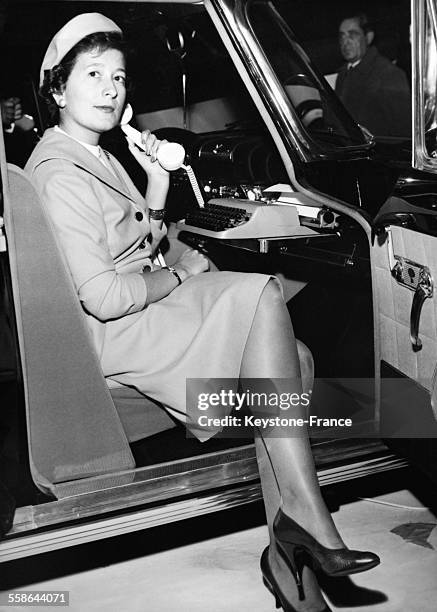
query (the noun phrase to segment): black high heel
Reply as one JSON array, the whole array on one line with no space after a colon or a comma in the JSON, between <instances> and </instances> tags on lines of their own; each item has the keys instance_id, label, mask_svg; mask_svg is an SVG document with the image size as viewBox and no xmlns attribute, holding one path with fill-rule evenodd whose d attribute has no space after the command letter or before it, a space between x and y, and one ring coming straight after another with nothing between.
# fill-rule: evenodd
<instances>
[{"instance_id":1,"label":"black high heel","mask_svg":"<svg viewBox=\"0 0 437 612\"><path fill-rule=\"evenodd\" d=\"M344 576L369 570L380 563L380 559L375 553L352 550L347 548L331 549L323 546L305 530L279 508L274 521L273 528L278 547L292 571L299 589L300 598L303 598L301 575L302 571L301 555L306 552L316 569L320 569L330 576Z\"/></svg>"},{"instance_id":2,"label":"black high heel","mask_svg":"<svg viewBox=\"0 0 437 612\"><path fill-rule=\"evenodd\" d=\"M268 553L269 547L267 546L261 555L260 565L263 577L263 581L266 587L272 594L275 598L275 604L277 609L282 608L283 612L297 612L293 606L286 598L282 592L271 570L268 558ZM326 606L319 612L332 612L330 608Z\"/></svg>"}]
</instances>

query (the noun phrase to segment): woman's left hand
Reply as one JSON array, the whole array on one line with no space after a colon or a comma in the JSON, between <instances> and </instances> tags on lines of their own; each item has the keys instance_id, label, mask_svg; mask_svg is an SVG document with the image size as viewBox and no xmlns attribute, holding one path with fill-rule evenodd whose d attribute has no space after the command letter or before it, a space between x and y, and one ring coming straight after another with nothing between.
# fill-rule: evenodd
<instances>
[{"instance_id":1,"label":"woman's left hand","mask_svg":"<svg viewBox=\"0 0 437 612\"><path fill-rule=\"evenodd\" d=\"M143 144L145 151L139 149L130 138L127 138L129 150L147 174L148 178L157 177L159 176L168 178L169 172L162 167L157 160L157 153L161 144L165 143L168 141L157 139L155 135L150 132L150 130L144 130L141 135Z\"/></svg>"}]
</instances>

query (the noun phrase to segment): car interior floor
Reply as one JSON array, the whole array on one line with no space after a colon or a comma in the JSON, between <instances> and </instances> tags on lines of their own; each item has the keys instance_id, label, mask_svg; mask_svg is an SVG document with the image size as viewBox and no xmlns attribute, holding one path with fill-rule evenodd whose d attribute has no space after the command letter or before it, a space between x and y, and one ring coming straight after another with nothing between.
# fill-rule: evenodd
<instances>
[{"instance_id":1,"label":"car interior floor","mask_svg":"<svg viewBox=\"0 0 437 612\"><path fill-rule=\"evenodd\" d=\"M175 610L182 612L202 612L207 608L216 612L266 612L274 609L274 600L263 586L259 569L259 554L268 542L262 503L256 503L244 507L110 539L45 554L36 562L33 556L3 565L0 583L1 589L70 590L70 610L91 612L103 610L107 612L148 610L155 612ZM434 612L437 595L437 530L436 509L429 482L411 467L385 475L373 476L323 488L324 496L347 543L351 546L376 550L381 557L381 565L369 572L350 577L330 579L318 577L325 596L333 611L394 612Z\"/></svg>"}]
</instances>

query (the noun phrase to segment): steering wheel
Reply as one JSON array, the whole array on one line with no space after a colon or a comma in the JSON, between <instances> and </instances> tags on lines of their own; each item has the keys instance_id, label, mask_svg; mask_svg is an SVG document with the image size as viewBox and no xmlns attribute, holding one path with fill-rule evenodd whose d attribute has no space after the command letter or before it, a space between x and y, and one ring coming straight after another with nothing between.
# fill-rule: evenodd
<instances>
[{"instance_id":1,"label":"steering wheel","mask_svg":"<svg viewBox=\"0 0 437 612\"><path fill-rule=\"evenodd\" d=\"M300 119L305 127L309 129L320 129L323 125L323 109L321 101L316 99L309 99L303 101L296 106L296 111Z\"/></svg>"}]
</instances>

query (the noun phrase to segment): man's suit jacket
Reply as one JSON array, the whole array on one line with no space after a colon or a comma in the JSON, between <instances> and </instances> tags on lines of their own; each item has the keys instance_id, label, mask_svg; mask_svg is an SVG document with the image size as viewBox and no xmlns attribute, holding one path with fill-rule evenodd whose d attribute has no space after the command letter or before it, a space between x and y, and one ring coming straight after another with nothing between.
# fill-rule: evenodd
<instances>
[{"instance_id":1,"label":"man's suit jacket","mask_svg":"<svg viewBox=\"0 0 437 612\"><path fill-rule=\"evenodd\" d=\"M405 73L380 54L375 47L371 46L359 64L355 67L349 69L345 64L339 71L336 83L335 90L347 109L356 121L365 127L376 136L411 136L411 91Z\"/></svg>"}]
</instances>

